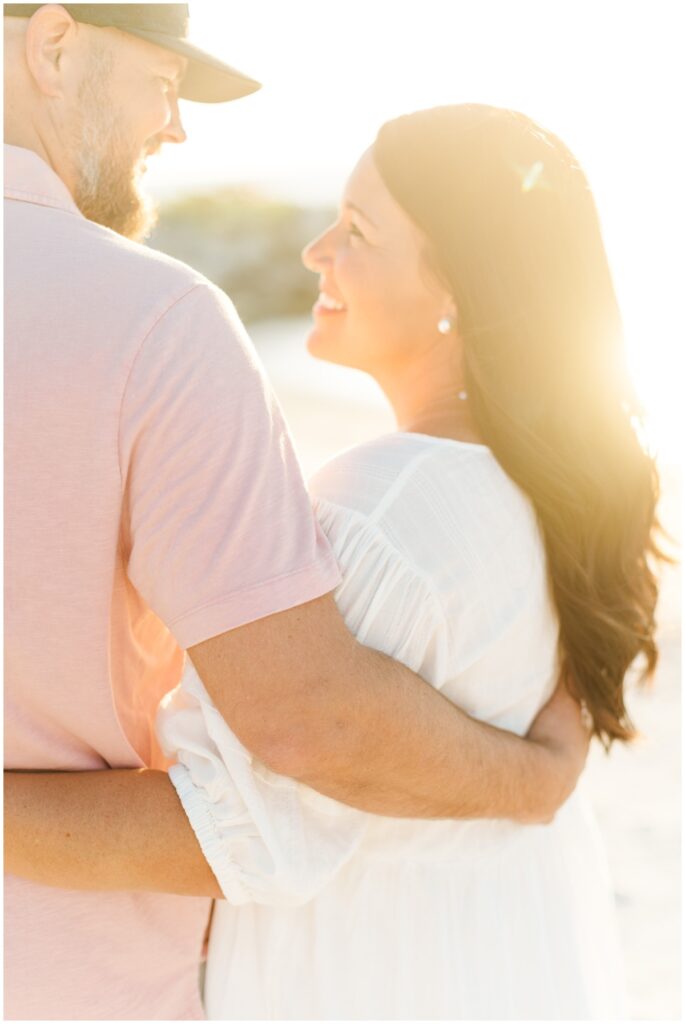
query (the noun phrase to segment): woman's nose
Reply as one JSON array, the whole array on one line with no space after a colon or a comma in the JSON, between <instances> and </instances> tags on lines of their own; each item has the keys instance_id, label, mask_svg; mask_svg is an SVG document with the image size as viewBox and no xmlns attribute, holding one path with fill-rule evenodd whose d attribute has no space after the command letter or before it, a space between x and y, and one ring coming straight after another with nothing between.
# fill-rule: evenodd
<instances>
[{"instance_id":1,"label":"woman's nose","mask_svg":"<svg viewBox=\"0 0 685 1024\"><path fill-rule=\"evenodd\" d=\"M303 263L306 268L313 272L320 272L322 268L329 264L333 257L333 249L331 243L331 236L332 228L329 228L311 242L302 250L301 257Z\"/></svg>"}]
</instances>

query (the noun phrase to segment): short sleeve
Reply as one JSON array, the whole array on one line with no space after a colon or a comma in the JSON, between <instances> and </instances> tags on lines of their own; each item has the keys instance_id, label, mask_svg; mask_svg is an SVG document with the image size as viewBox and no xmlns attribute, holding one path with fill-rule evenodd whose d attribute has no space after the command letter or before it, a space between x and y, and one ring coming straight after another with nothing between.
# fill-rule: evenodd
<instances>
[{"instance_id":1,"label":"short sleeve","mask_svg":"<svg viewBox=\"0 0 685 1024\"><path fill-rule=\"evenodd\" d=\"M235 627L316 598L334 589L340 578L335 560L313 513L287 428L246 333L229 299L209 283L200 283L183 295L160 317L143 342L131 370L123 398L120 425L120 462L124 492L124 521L122 526L129 579L184 649Z\"/></svg>"},{"instance_id":2,"label":"short sleeve","mask_svg":"<svg viewBox=\"0 0 685 1024\"><path fill-rule=\"evenodd\" d=\"M400 660L436 686L459 694L459 705L465 708L463 680L455 690L454 681L478 663L508 631L516 631L523 615L542 590L535 583L546 572L534 509L486 448L401 433L341 454L310 481L317 515L345 577L335 596L350 628L361 640ZM363 563L363 571L348 572L348 566Z\"/></svg>"}]
</instances>

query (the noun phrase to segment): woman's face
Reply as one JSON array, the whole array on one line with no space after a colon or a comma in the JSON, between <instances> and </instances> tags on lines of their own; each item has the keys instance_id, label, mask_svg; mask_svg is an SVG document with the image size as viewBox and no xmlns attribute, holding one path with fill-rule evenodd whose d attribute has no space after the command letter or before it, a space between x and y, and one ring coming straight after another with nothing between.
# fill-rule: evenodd
<instances>
[{"instance_id":1,"label":"woman's face","mask_svg":"<svg viewBox=\"0 0 685 1024\"><path fill-rule=\"evenodd\" d=\"M320 296L313 309L314 324L307 340L308 351L316 357L363 370L375 375L383 375L409 365L444 338L438 333L437 324L443 316L456 314L451 298L428 273L423 258L426 239L387 190L368 149L356 166L345 189L339 219L303 251L303 261L306 267L320 275Z\"/></svg>"}]
</instances>

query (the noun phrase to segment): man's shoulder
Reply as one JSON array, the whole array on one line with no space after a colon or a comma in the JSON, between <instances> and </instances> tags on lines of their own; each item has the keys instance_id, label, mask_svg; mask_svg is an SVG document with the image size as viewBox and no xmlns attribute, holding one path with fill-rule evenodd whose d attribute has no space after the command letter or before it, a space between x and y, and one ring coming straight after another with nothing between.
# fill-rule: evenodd
<instances>
[{"instance_id":1,"label":"man's shoulder","mask_svg":"<svg viewBox=\"0 0 685 1024\"><path fill-rule=\"evenodd\" d=\"M85 227L87 248L91 250L95 264L106 274L110 274L113 286L124 285L129 289L128 296L129 301L135 294L144 297L153 293L157 296L162 292L168 294L170 298L175 298L200 285L214 288L205 276L187 264L147 245L132 241L109 229L88 221Z\"/></svg>"},{"instance_id":2,"label":"man's shoulder","mask_svg":"<svg viewBox=\"0 0 685 1024\"><path fill-rule=\"evenodd\" d=\"M23 216L13 232L18 244L10 247L8 263L9 325L18 339L30 334L38 344L63 354L93 352L95 341L98 352L110 352L125 366L148 339L156 345L186 344L187 337L192 336L196 345L213 351L230 341L245 349L249 347L245 330L232 302L223 291L192 267L148 246L130 240L109 229L72 212L29 204L17 204Z\"/></svg>"},{"instance_id":3,"label":"man's shoulder","mask_svg":"<svg viewBox=\"0 0 685 1024\"><path fill-rule=\"evenodd\" d=\"M84 300L79 309L79 316L109 325L113 336L123 334L132 338L145 336L157 323L166 325L166 333L176 324L192 322L197 326L202 321L242 338L245 331L230 297L201 273L185 263L149 246L132 241L103 226L87 221L80 224L77 236L73 238L74 258L68 257L70 268L68 275L71 285L78 284L78 289ZM53 266L51 273L65 274Z\"/></svg>"}]
</instances>

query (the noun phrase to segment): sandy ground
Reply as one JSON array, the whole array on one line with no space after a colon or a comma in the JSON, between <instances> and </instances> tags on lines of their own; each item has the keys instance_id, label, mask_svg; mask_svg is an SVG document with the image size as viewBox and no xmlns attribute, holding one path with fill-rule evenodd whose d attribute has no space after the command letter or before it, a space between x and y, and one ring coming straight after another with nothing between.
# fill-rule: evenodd
<instances>
[{"instance_id":1,"label":"sandy ground","mask_svg":"<svg viewBox=\"0 0 685 1024\"><path fill-rule=\"evenodd\" d=\"M681 763L680 758L681 716L680 681L680 569L670 568L664 573L659 612L661 660L655 683L647 690L631 687L629 707L642 738L629 748L616 745L608 757L599 747L591 752L584 783L594 804L607 847L615 885L616 901L625 957L632 1018L662 1020L681 1019L680 973L681 955L680 924L681 875L680 852ZM251 331L292 430L306 476L336 452L393 429L392 419L374 384L360 374L319 363L304 355L305 321L261 325ZM663 469L664 497L662 504L662 521L677 537L681 537L680 482L678 470L668 466Z\"/></svg>"}]
</instances>

